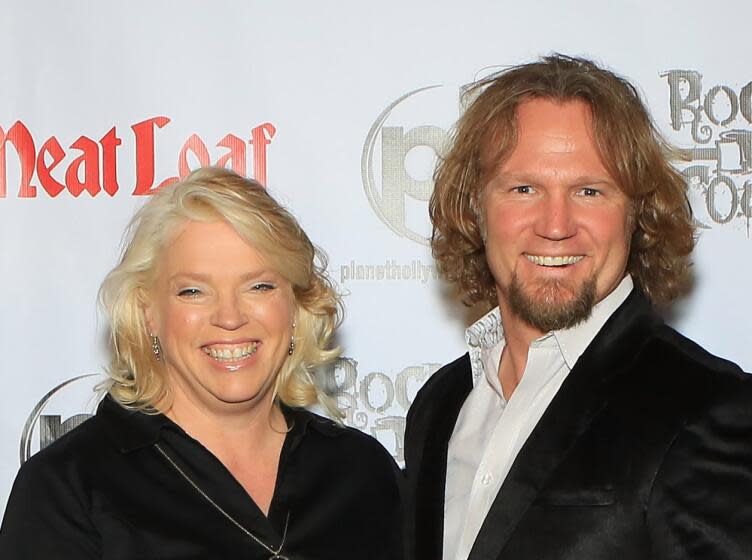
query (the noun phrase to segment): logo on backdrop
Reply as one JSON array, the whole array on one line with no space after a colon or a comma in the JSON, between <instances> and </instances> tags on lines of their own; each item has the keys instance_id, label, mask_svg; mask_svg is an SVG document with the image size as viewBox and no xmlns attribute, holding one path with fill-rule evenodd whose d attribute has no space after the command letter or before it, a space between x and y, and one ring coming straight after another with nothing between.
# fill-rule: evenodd
<instances>
[{"instance_id":1,"label":"logo on backdrop","mask_svg":"<svg viewBox=\"0 0 752 560\"><path fill-rule=\"evenodd\" d=\"M90 417L92 413L81 411L79 407L88 403L84 408L93 408L96 400L93 390L96 383L102 377L97 374L84 374L70 379L61 383L46 394L32 410L25 424L20 441L20 463L23 464L34 453L46 447L61 436L74 428Z\"/></svg>"},{"instance_id":2,"label":"logo on backdrop","mask_svg":"<svg viewBox=\"0 0 752 560\"><path fill-rule=\"evenodd\" d=\"M405 122L421 117L421 102L425 101L428 94L435 94L441 86L435 85L416 89L401 96L386 107L378 117L367 134L361 157L361 175L366 194L373 209L382 222L398 235L427 246L430 229L427 219L427 204L433 189L432 173L436 158L445 140L446 131L438 126L424 123L406 129Z\"/></svg>"},{"instance_id":3,"label":"logo on backdrop","mask_svg":"<svg viewBox=\"0 0 752 560\"><path fill-rule=\"evenodd\" d=\"M65 150L55 135L46 139L38 150L32 133L20 119L6 131L0 125L0 198L5 198L8 192L7 177L7 146L13 146L17 159L19 173L18 188L14 189L18 198L36 198L40 189L50 197L56 197L65 191L75 198L86 192L95 198L103 192L111 197L120 191L121 185L118 176L118 167L124 163L119 156L123 140L114 126L98 141L82 135ZM171 121L169 117L159 116L131 125L132 136L130 140L136 159L128 164L134 167L135 182L131 191L133 195L150 195L159 188L183 178L193 169L212 165L231 168L241 175L252 176L262 184L267 182L267 150L276 132L275 126L268 121L253 128L245 139L229 133L217 141L212 151L198 134L192 134L183 144L177 156L177 175L156 181L155 173L156 161L155 151L157 131L166 127ZM252 167L248 166L249 156L253 160Z\"/></svg>"},{"instance_id":4,"label":"logo on backdrop","mask_svg":"<svg viewBox=\"0 0 752 560\"><path fill-rule=\"evenodd\" d=\"M681 150L690 163L678 165L690 186L690 197L699 227L706 228L728 224L746 224L747 236L751 234L752 214L752 81L740 88L720 84L704 89L702 75L696 70L670 70L660 74L668 85L667 96L671 113L671 127L677 134L670 140L685 147ZM366 194L374 211L384 224L399 236L427 245L430 234L427 206L433 187L433 167L447 137L446 129L435 124L442 112L433 99L445 87L428 86L413 90L397 98L378 115L366 137L361 158L361 177ZM352 273L343 266L343 280ZM462 109L461 101L454 106Z\"/></svg>"},{"instance_id":5,"label":"logo on backdrop","mask_svg":"<svg viewBox=\"0 0 752 560\"><path fill-rule=\"evenodd\" d=\"M327 392L336 397L340 406L346 415L344 421L348 425L369 433L381 442L399 463L404 462L404 435L407 412L418 390L433 373L438 370L441 364L429 363L406 367L392 376L376 371L361 376L358 370L358 362L352 358L342 357L319 372L321 382Z\"/></svg>"},{"instance_id":6,"label":"logo on backdrop","mask_svg":"<svg viewBox=\"0 0 752 560\"><path fill-rule=\"evenodd\" d=\"M750 236L750 222L752 218L752 126L752 81L737 90L729 85L717 84L705 90L701 74L695 70L670 70L661 74L668 81L671 116L671 125L674 131L690 135L689 142L694 146L682 150L691 164L682 170L691 188L700 198L700 204L694 204L697 211L704 205L706 216L697 216L698 224L706 229L716 224L746 223L747 236Z\"/></svg>"}]
</instances>

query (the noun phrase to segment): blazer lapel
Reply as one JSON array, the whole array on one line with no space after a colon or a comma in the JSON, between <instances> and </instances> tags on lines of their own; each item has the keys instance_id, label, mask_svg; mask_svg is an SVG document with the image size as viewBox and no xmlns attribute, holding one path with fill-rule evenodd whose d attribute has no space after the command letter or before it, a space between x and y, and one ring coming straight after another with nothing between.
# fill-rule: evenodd
<instances>
[{"instance_id":1,"label":"blazer lapel","mask_svg":"<svg viewBox=\"0 0 752 560\"><path fill-rule=\"evenodd\" d=\"M414 489L416 559L427 560L434 560L442 558L443 542L444 506L448 444L461 408L472 387L471 372L469 357L465 355L457 361L449 366L450 369L431 393L433 404L429 413L420 419L424 436L422 454L415 472Z\"/></svg>"},{"instance_id":2,"label":"blazer lapel","mask_svg":"<svg viewBox=\"0 0 752 560\"><path fill-rule=\"evenodd\" d=\"M636 289L607 322L575 365L518 455L485 520L469 556L469 560L489 560L498 558L519 521L578 438L585 432L593 419L606 403L603 384L627 368L651 329L661 322L642 295Z\"/></svg>"}]
</instances>

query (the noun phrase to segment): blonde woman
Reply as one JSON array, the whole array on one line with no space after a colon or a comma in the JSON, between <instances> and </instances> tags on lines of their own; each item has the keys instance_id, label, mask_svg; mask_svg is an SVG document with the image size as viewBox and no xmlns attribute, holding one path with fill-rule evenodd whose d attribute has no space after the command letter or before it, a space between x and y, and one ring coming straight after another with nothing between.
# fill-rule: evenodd
<instances>
[{"instance_id":1,"label":"blonde woman","mask_svg":"<svg viewBox=\"0 0 752 560\"><path fill-rule=\"evenodd\" d=\"M100 297L111 321L113 355L107 394L93 418L25 463L15 483L0 534L0 558L27 559L218 559L222 558L391 559L400 557L397 470L392 459L374 439L303 409L318 401L336 414L336 407L314 384L313 368L337 357L329 342L339 319L339 300L324 274L322 259L298 224L259 184L223 169L202 169L156 194L135 216L122 260L103 281Z\"/></svg>"}]
</instances>

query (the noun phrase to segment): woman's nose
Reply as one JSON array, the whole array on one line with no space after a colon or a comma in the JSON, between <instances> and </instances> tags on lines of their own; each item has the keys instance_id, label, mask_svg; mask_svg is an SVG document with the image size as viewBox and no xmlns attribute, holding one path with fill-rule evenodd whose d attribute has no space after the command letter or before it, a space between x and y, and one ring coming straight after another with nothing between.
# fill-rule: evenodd
<instances>
[{"instance_id":1,"label":"woman's nose","mask_svg":"<svg viewBox=\"0 0 752 560\"><path fill-rule=\"evenodd\" d=\"M235 330L247 323L248 319L247 315L242 308L236 296L228 297L219 298L220 299L214 312L213 319L214 324L228 330Z\"/></svg>"}]
</instances>

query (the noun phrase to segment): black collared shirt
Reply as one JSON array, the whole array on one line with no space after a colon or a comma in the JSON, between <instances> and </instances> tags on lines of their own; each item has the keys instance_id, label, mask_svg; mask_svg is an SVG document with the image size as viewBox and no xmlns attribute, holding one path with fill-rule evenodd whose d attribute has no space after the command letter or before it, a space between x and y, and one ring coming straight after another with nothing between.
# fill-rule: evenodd
<instances>
[{"instance_id":1,"label":"black collared shirt","mask_svg":"<svg viewBox=\"0 0 752 560\"><path fill-rule=\"evenodd\" d=\"M103 400L94 417L24 463L15 481L0 532L0 558L11 560L78 560L267 559L273 555L227 519L195 489L155 447L163 449L177 465L216 505L273 550L277 548L288 525L282 555L297 560L330 560L352 558L360 560L391 560L401 558L398 471L392 458L375 439L303 410L284 410L291 428L283 444L274 494L267 518L216 457L164 415L149 415L124 409L108 397Z\"/></svg>"}]
</instances>

